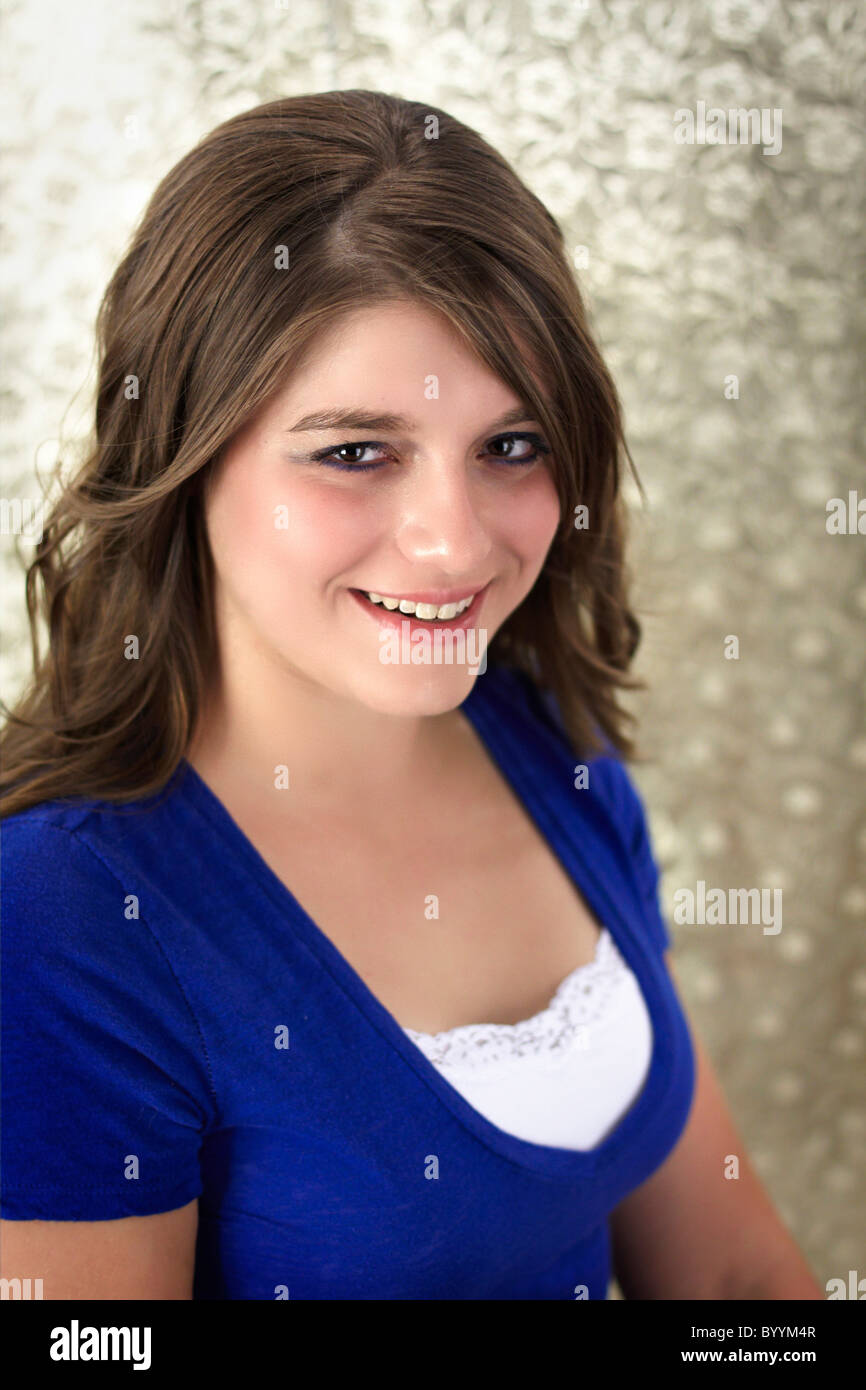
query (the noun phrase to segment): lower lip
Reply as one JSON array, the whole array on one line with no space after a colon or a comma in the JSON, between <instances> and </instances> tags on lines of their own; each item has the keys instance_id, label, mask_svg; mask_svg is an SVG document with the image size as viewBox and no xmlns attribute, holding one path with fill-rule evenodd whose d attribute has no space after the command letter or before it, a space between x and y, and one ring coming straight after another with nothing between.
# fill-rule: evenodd
<instances>
[{"instance_id":1,"label":"lower lip","mask_svg":"<svg viewBox=\"0 0 866 1390\"><path fill-rule=\"evenodd\" d=\"M401 633L403 624L409 624L411 636L414 631L444 629L455 631L475 626L480 607L489 584L475 595L471 604L452 620L429 620L417 619L414 615L403 613L399 609L390 610L379 604L374 604L358 590L350 589L349 593L361 608L378 622L380 626L390 627Z\"/></svg>"}]
</instances>

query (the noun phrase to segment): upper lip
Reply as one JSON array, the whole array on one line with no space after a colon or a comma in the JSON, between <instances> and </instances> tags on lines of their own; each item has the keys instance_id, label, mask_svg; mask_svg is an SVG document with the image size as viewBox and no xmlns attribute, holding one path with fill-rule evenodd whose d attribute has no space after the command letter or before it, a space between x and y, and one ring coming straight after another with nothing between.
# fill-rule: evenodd
<instances>
[{"instance_id":1,"label":"upper lip","mask_svg":"<svg viewBox=\"0 0 866 1390\"><path fill-rule=\"evenodd\" d=\"M377 588L362 589L362 592L378 594L383 597L408 600L412 602L433 604L440 606L466 598L477 596L487 584L476 586L466 586L459 588L445 588L411 592L404 591L396 592L390 592Z\"/></svg>"}]
</instances>

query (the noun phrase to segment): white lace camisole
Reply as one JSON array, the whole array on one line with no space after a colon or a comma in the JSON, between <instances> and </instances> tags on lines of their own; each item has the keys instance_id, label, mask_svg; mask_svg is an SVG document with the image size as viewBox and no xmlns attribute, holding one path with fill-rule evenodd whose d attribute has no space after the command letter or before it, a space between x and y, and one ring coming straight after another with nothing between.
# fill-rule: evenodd
<instances>
[{"instance_id":1,"label":"white lace camisole","mask_svg":"<svg viewBox=\"0 0 866 1390\"><path fill-rule=\"evenodd\" d=\"M606 927L598 938L594 960L575 969L560 985L545 1010L512 1026L483 1023L466 1025L433 1035L402 1029L457 1091L493 1124L512 1135L537 1144L582 1150L595 1148L619 1122L641 1092L649 1069L652 1049L652 1025L637 980L620 953Z\"/></svg>"}]
</instances>

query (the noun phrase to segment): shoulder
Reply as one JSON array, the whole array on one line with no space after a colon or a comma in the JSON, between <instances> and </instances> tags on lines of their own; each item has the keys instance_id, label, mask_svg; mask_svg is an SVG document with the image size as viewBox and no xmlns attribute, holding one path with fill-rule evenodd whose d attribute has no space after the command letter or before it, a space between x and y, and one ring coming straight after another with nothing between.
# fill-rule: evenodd
<instances>
[{"instance_id":1,"label":"shoulder","mask_svg":"<svg viewBox=\"0 0 866 1390\"><path fill-rule=\"evenodd\" d=\"M217 1106L207 1045L171 951L172 922L158 922L165 947L141 902L138 877L129 872L120 851L121 821L87 803L51 802L8 817L0 825L2 868L2 996L4 1143L2 1214L13 1219L93 1220L164 1211L184 1204L200 1192L196 1154L200 1131L215 1122ZM117 1155L140 1162L142 1182L131 1182ZM48 1087L53 1104L43 1104Z\"/></svg>"},{"instance_id":2,"label":"shoulder","mask_svg":"<svg viewBox=\"0 0 866 1390\"><path fill-rule=\"evenodd\" d=\"M61 907L67 915L77 907L81 909L116 901L123 888L120 872L112 862L110 834L99 833L99 818L94 816L95 803L46 802L6 818L0 825L0 856L4 897L4 918L14 923L21 912L36 916L38 907L50 905L54 916Z\"/></svg>"},{"instance_id":3,"label":"shoulder","mask_svg":"<svg viewBox=\"0 0 866 1390\"><path fill-rule=\"evenodd\" d=\"M0 850L5 884L15 889L39 884L45 876L51 879L57 891L64 882L68 888L89 883L97 890L126 882L140 860L150 860L154 844L171 842L172 834L181 823L182 809L175 794L183 779L181 767L157 793L122 802L82 797L72 797L45 801L5 817L0 824Z\"/></svg>"},{"instance_id":4,"label":"shoulder","mask_svg":"<svg viewBox=\"0 0 866 1390\"><path fill-rule=\"evenodd\" d=\"M602 748L579 763L576 751L571 744L555 693L524 671L506 666L491 666L492 681L491 688L500 704L508 707L515 719L544 739L548 746L570 771L585 768L584 785L589 801L631 847L643 833L645 814L641 794L623 758L596 725L596 732Z\"/></svg>"},{"instance_id":5,"label":"shoulder","mask_svg":"<svg viewBox=\"0 0 866 1390\"><path fill-rule=\"evenodd\" d=\"M155 934L141 900L142 875L137 870L136 831L122 828L133 824L107 802L48 801L5 818L0 826L0 878L2 882L3 959L11 981L35 975L46 984L50 978L58 989L79 990L86 979L114 989L125 974L129 996L148 992L168 1010L179 1003L175 970L161 939L167 931Z\"/></svg>"},{"instance_id":6,"label":"shoulder","mask_svg":"<svg viewBox=\"0 0 866 1390\"><path fill-rule=\"evenodd\" d=\"M85 889L82 904L86 901L86 891L110 892L115 882L115 873L81 830L88 817L87 808L60 802L47 802L7 817L0 826L0 857L4 897L4 917L8 920L10 912L14 923L19 909L48 898L56 905L61 901L69 908L68 890Z\"/></svg>"},{"instance_id":7,"label":"shoulder","mask_svg":"<svg viewBox=\"0 0 866 1390\"><path fill-rule=\"evenodd\" d=\"M2 865L2 1103L4 1111L1 1216L17 1220L99 1220L160 1212L184 1206L201 1192L197 1155L201 1132L216 1123L218 1109L208 1052L201 1028L174 965L142 910L136 884L111 859L111 835L96 835L86 808L47 803L6 818L0 826Z\"/></svg>"},{"instance_id":8,"label":"shoulder","mask_svg":"<svg viewBox=\"0 0 866 1390\"><path fill-rule=\"evenodd\" d=\"M547 748L546 769L558 815L579 818L578 834L591 833L597 850L611 856L611 872L617 871L635 886L644 912L650 937L662 951L668 949L672 940L659 904L660 868L656 857L643 798L623 758L597 728L601 751L581 760L572 746L554 693L537 683L529 674L512 669L495 668L495 684L490 688L515 711L520 710L516 724L524 738L530 729L536 741Z\"/></svg>"}]
</instances>

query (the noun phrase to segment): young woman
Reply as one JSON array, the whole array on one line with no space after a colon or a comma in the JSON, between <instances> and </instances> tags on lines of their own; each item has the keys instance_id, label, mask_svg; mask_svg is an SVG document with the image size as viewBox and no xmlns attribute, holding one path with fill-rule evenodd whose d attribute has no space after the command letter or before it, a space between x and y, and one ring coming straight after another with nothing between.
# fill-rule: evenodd
<instances>
[{"instance_id":1,"label":"young woman","mask_svg":"<svg viewBox=\"0 0 866 1390\"><path fill-rule=\"evenodd\" d=\"M557 223L489 144L443 111L375 92L343 91L268 103L218 126L159 185L102 304L94 451L51 514L27 579L36 671L3 731L3 1275L43 1274L45 1298L248 1299L605 1299L613 1272L627 1298L821 1298L821 1293L752 1170L673 982L646 819L624 761L634 755L618 700L641 630L627 604L619 475L625 448L617 394L590 334ZM48 653L36 649L40 611L48 623Z\"/></svg>"}]
</instances>

